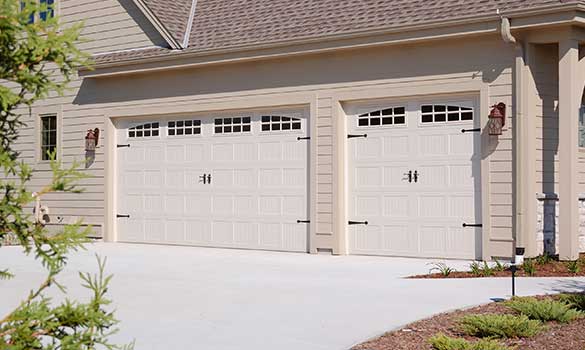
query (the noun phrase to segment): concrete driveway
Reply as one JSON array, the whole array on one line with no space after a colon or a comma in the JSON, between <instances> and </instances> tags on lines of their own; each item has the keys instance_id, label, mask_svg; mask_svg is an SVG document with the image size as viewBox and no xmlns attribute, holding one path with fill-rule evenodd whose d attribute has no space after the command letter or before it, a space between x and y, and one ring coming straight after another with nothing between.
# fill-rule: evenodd
<instances>
[{"instance_id":1,"label":"concrete driveway","mask_svg":"<svg viewBox=\"0 0 585 350\"><path fill-rule=\"evenodd\" d=\"M88 251L75 254L70 261L69 268L60 280L69 287L72 294L81 297L87 295L79 285L76 271L96 271L95 253L108 257L108 272L115 274L111 291L122 329L115 339L121 343L136 339L137 350L157 349L264 350L346 350L355 344L407 323L441 312L488 302L492 298L509 296L510 279L444 280L406 280L403 276L428 272L427 260L367 257L342 257L181 247L97 243L88 247ZM0 315L17 305L19 299L42 278L42 271L32 259L24 258L17 247L2 247L0 251L0 267L10 266L18 277L10 281L0 281ZM518 291L524 295L581 289L585 289L585 279L556 279L521 279L518 284ZM463 269L468 263L449 261L449 265Z\"/></svg>"}]
</instances>

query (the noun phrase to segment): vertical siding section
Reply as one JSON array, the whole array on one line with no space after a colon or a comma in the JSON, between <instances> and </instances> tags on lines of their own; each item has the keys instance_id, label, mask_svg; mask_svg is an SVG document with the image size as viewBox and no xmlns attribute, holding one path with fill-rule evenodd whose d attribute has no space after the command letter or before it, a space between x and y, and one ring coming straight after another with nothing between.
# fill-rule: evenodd
<instances>
[{"instance_id":1,"label":"vertical siding section","mask_svg":"<svg viewBox=\"0 0 585 350\"><path fill-rule=\"evenodd\" d=\"M326 236L331 236L333 233L333 143L332 97L319 97L317 100L317 195L317 235Z\"/></svg>"}]
</instances>

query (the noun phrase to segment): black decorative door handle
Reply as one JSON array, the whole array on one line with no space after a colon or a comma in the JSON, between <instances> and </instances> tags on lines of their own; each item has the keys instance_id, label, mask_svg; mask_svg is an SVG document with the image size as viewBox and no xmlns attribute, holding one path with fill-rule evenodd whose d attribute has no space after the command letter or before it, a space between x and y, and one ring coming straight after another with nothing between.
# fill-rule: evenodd
<instances>
[{"instance_id":1,"label":"black decorative door handle","mask_svg":"<svg viewBox=\"0 0 585 350\"><path fill-rule=\"evenodd\" d=\"M419 174L418 171L415 171L414 174L414 182L417 183L418 183L419 178Z\"/></svg>"},{"instance_id":2,"label":"black decorative door handle","mask_svg":"<svg viewBox=\"0 0 585 350\"><path fill-rule=\"evenodd\" d=\"M212 183L212 176L213 175L209 174L207 176L207 183L211 185Z\"/></svg>"},{"instance_id":3,"label":"black decorative door handle","mask_svg":"<svg viewBox=\"0 0 585 350\"><path fill-rule=\"evenodd\" d=\"M407 177L406 179L410 182L408 183L412 183L413 179L413 173L412 171L408 171L410 172L403 174Z\"/></svg>"},{"instance_id":4,"label":"black decorative door handle","mask_svg":"<svg viewBox=\"0 0 585 350\"><path fill-rule=\"evenodd\" d=\"M207 184L207 174L204 174L199 177L200 181L199 180L200 184L202 182L204 185Z\"/></svg>"}]
</instances>

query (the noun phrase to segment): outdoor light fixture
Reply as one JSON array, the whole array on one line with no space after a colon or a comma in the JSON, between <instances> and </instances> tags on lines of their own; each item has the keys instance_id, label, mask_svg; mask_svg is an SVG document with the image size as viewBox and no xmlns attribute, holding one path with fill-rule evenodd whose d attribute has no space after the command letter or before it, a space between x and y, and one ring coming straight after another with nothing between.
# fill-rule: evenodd
<instances>
[{"instance_id":1,"label":"outdoor light fixture","mask_svg":"<svg viewBox=\"0 0 585 350\"><path fill-rule=\"evenodd\" d=\"M500 103L493 107L490 113L487 127L489 135L497 136L502 135L503 131L503 127L505 126L506 120L506 104Z\"/></svg>"},{"instance_id":2,"label":"outdoor light fixture","mask_svg":"<svg viewBox=\"0 0 585 350\"><path fill-rule=\"evenodd\" d=\"M524 264L524 260L525 248L517 247L515 251L515 256L513 264L509 267L512 273L512 296L515 297L516 295L516 290L515 281L516 273L518 269L518 266L520 266Z\"/></svg>"},{"instance_id":3,"label":"outdoor light fixture","mask_svg":"<svg viewBox=\"0 0 585 350\"><path fill-rule=\"evenodd\" d=\"M85 138L85 150L88 152L95 152L96 148L98 144L100 131L98 127L93 130L89 129Z\"/></svg>"}]
</instances>

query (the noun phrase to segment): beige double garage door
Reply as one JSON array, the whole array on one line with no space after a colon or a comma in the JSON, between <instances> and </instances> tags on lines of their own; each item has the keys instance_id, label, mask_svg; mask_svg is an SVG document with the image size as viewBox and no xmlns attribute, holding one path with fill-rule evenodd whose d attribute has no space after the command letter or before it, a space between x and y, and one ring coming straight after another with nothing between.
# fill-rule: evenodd
<instances>
[{"instance_id":1,"label":"beige double garage door","mask_svg":"<svg viewBox=\"0 0 585 350\"><path fill-rule=\"evenodd\" d=\"M117 240L125 242L156 243L301 252L307 252L309 239L309 163L310 125L307 111L276 111L271 113L249 112L206 116L123 121L118 123L117 184ZM439 103L411 102L407 103L360 105L349 109L347 157L348 228L346 234L350 254L427 257L474 258L479 255L481 230L479 161L480 147L474 104L468 101L443 101Z\"/></svg>"}]
</instances>

